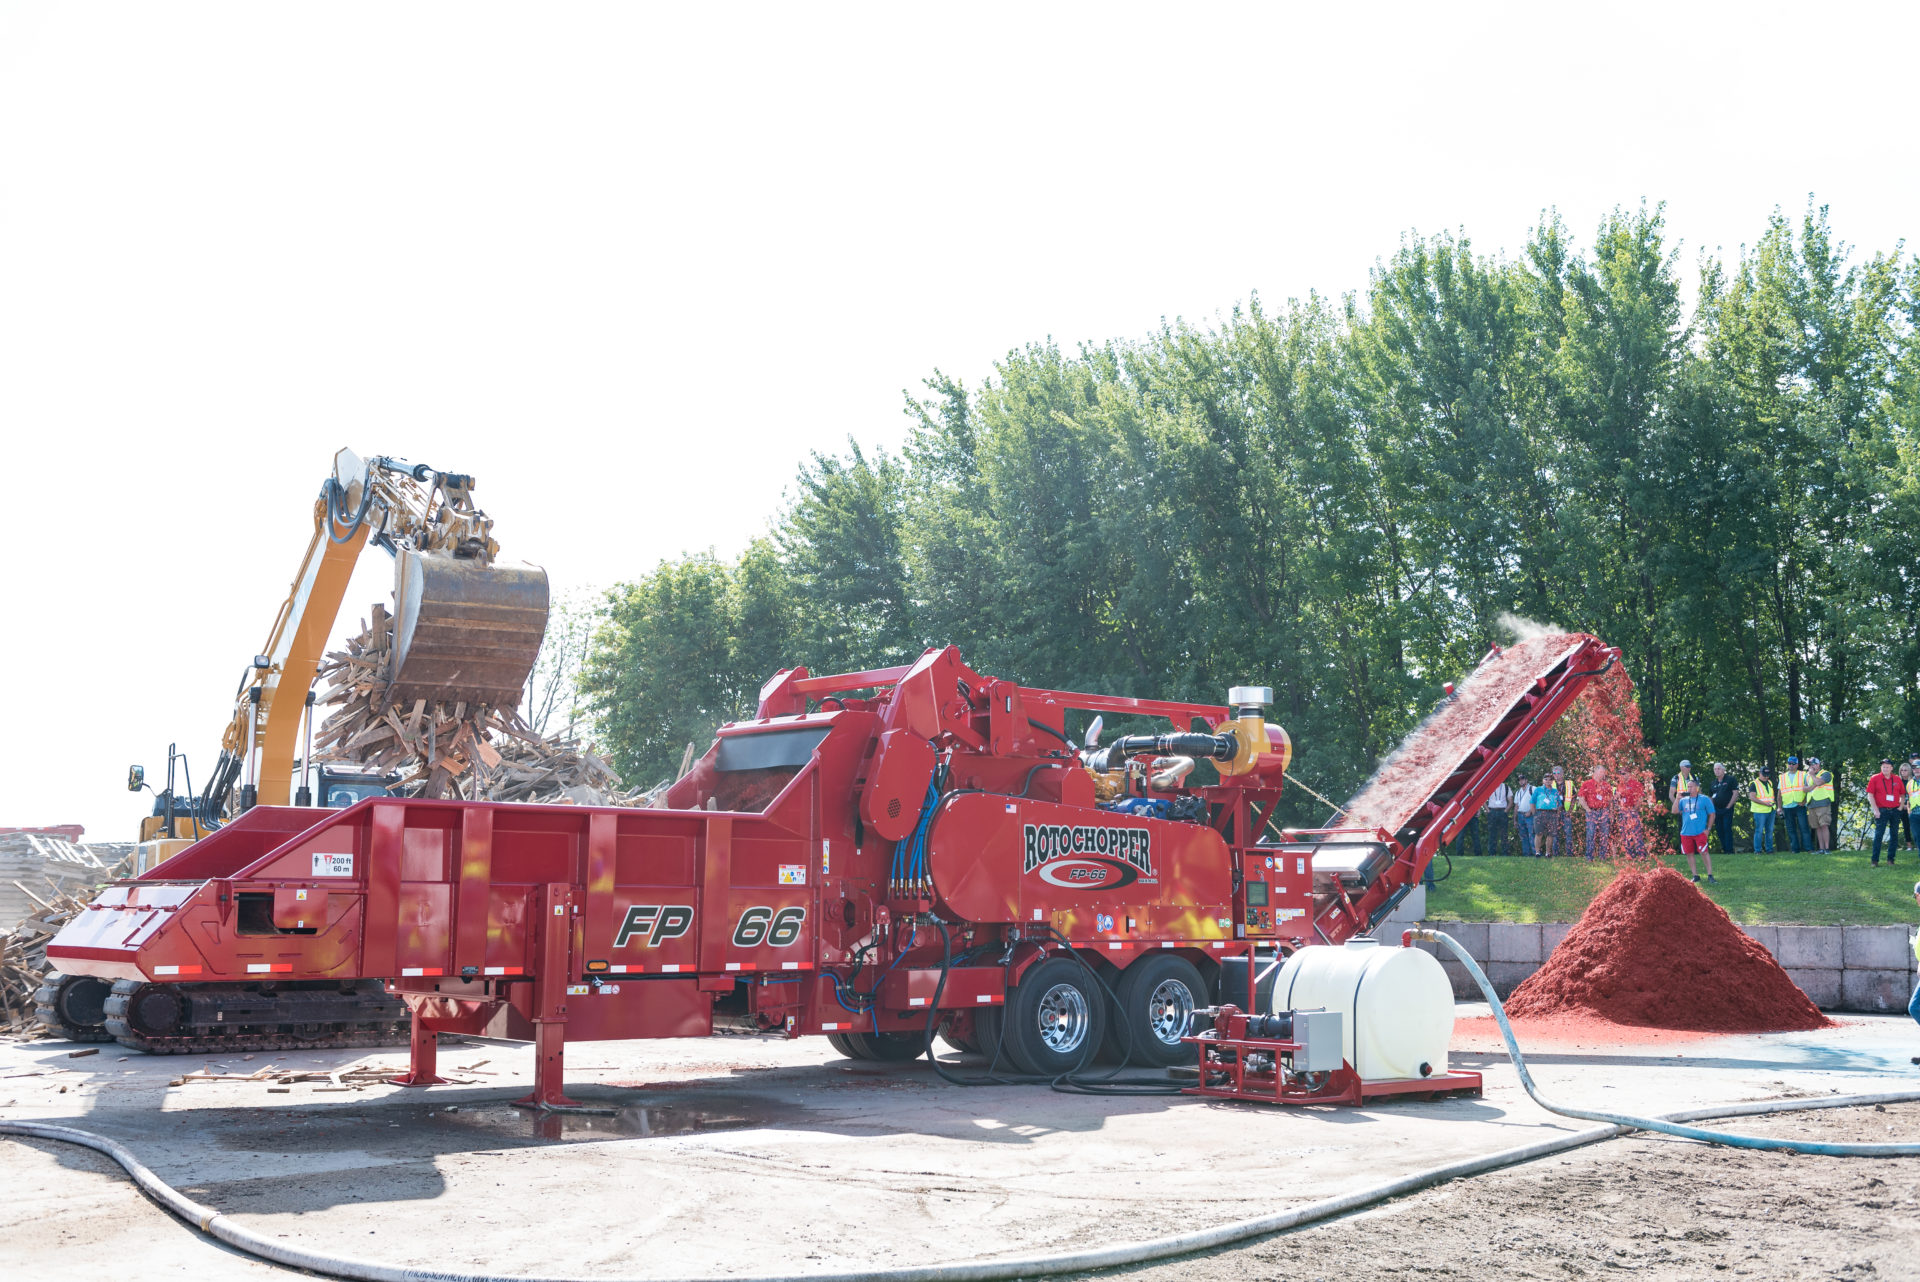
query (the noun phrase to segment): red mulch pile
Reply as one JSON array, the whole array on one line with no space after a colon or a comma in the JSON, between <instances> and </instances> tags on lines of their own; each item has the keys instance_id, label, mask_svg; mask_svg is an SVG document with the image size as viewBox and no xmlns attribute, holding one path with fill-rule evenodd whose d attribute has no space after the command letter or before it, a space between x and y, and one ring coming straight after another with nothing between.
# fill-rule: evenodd
<instances>
[{"instance_id":1,"label":"red mulch pile","mask_svg":"<svg viewBox=\"0 0 1920 1282\"><path fill-rule=\"evenodd\" d=\"M1730 1033L1810 1030L1833 1026L1763 947L1738 929L1727 914L1678 872L1662 866L1651 871L1624 870L1593 901L1543 967L1523 982L1505 1005L1510 1016L1545 1018L1573 1014L1594 1016L1622 1025Z\"/></svg>"},{"instance_id":2,"label":"red mulch pile","mask_svg":"<svg viewBox=\"0 0 1920 1282\"><path fill-rule=\"evenodd\" d=\"M1347 806L1343 825L1383 828L1393 834L1405 826L1537 680L1588 638L1583 633L1543 632L1511 645L1482 663L1457 687L1455 699L1446 702L1410 734Z\"/></svg>"}]
</instances>

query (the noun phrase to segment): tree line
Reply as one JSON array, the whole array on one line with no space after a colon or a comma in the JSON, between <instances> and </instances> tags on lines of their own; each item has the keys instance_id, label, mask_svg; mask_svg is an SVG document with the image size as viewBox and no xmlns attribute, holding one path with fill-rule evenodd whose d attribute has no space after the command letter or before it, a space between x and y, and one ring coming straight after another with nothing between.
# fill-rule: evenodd
<instances>
[{"instance_id":1,"label":"tree line","mask_svg":"<svg viewBox=\"0 0 1920 1282\"><path fill-rule=\"evenodd\" d=\"M1594 633L1622 648L1661 778L1683 757L1779 768L1788 753L1816 754L1861 781L1881 755L1920 745L1920 267L1902 248L1862 256L1836 238L1823 206L1772 218L1731 261L1702 256L1690 292L1659 207L1616 210L1583 250L1557 216L1545 217L1516 256L1479 254L1465 234L1405 238L1354 296L1240 304L1211 326L1171 322L1146 337L1064 349L1048 340L1011 352L975 387L936 371L908 401L909 431L899 453L860 447L807 459L767 532L733 560L702 552L663 562L606 593L580 684L603 745L636 783L671 774L689 740L704 745L718 722L751 713L759 683L781 666L831 671L882 667L951 641L982 671L1048 687L1218 702L1228 684L1271 684L1304 781L1343 798L1516 616Z\"/></svg>"}]
</instances>

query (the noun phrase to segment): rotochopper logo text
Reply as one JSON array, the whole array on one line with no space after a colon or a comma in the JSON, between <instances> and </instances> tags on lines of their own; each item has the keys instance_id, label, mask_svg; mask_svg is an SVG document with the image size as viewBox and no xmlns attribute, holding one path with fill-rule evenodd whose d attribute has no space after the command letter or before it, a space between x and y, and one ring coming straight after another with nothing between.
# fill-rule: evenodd
<instances>
[{"instance_id":1,"label":"rotochopper logo text","mask_svg":"<svg viewBox=\"0 0 1920 1282\"><path fill-rule=\"evenodd\" d=\"M1125 861L1143 875L1152 876L1151 833L1144 829L1084 826L1025 824L1023 828L1024 844L1024 871L1030 873L1048 860L1078 856L1103 856Z\"/></svg>"}]
</instances>

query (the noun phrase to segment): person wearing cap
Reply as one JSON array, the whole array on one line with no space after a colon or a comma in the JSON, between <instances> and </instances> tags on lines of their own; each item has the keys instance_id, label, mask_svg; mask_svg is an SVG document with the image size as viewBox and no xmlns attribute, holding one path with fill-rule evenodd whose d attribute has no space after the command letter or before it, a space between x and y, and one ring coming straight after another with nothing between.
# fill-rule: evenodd
<instances>
[{"instance_id":1,"label":"person wearing cap","mask_svg":"<svg viewBox=\"0 0 1920 1282\"><path fill-rule=\"evenodd\" d=\"M1807 813L1815 849L1821 852L1830 851L1832 814L1835 795L1833 774L1824 768L1819 758L1809 757L1809 785ZM1896 840L1899 828L1904 828L1904 817L1896 830Z\"/></svg>"},{"instance_id":2,"label":"person wearing cap","mask_svg":"<svg viewBox=\"0 0 1920 1282\"><path fill-rule=\"evenodd\" d=\"M1691 879L1697 884L1701 879L1695 866L1695 856L1699 855L1705 864L1707 882L1714 883L1708 834L1714 817L1714 807L1711 798L1701 793L1699 779L1688 779L1687 791L1676 803L1675 809L1680 819L1680 847L1688 862Z\"/></svg>"},{"instance_id":3,"label":"person wearing cap","mask_svg":"<svg viewBox=\"0 0 1920 1282\"><path fill-rule=\"evenodd\" d=\"M1732 821L1735 802L1738 792L1738 782L1723 763L1715 762L1713 766L1714 778L1706 789L1715 807L1715 828L1722 855L1731 853L1734 838Z\"/></svg>"},{"instance_id":4,"label":"person wearing cap","mask_svg":"<svg viewBox=\"0 0 1920 1282\"><path fill-rule=\"evenodd\" d=\"M1805 852L1811 846L1811 836L1807 829L1806 802L1808 783L1807 773L1802 770L1799 756L1791 755L1786 759L1788 768L1779 775L1780 824L1785 828L1790 850L1795 853Z\"/></svg>"},{"instance_id":5,"label":"person wearing cap","mask_svg":"<svg viewBox=\"0 0 1920 1282\"><path fill-rule=\"evenodd\" d=\"M1748 793L1751 813L1754 822L1753 839L1753 853L1774 853L1775 791L1767 770L1763 767L1756 771L1755 779Z\"/></svg>"},{"instance_id":6,"label":"person wearing cap","mask_svg":"<svg viewBox=\"0 0 1920 1282\"><path fill-rule=\"evenodd\" d=\"M1866 791L1875 809L1875 824L1871 856L1872 866L1879 866L1883 832L1888 840L1888 865L1896 863L1895 835L1904 821L1905 786L1895 773L1892 759L1882 759L1878 773L1869 780Z\"/></svg>"},{"instance_id":7,"label":"person wearing cap","mask_svg":"<svg viewBox=\"0 0 1920 1282\"><path fill-rule=\"evenodd\" d=\"M1688 785L1694 776L1690 760L1682 759L1677 773L1670 780L1668 808L1670 813L1678 815L1678 803L1686 795Z\"/></svg>"}]
</instances>

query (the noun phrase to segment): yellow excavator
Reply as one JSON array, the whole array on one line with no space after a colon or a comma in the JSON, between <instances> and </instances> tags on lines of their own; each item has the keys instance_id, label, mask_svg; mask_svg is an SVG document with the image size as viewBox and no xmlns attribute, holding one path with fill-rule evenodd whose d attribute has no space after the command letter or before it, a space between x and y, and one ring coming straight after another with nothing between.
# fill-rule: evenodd
<instances>
[{"instance_id":1,"label":"yellow excavator","mask_svg":"<svg viewBox=\"0 0 1920 1282\"><path fill-rule=\"evenodd\" d=\"M395 566L393 657L385 704L464 703L471 709L515 707L539 653L550 609L545 570L499 561L492 519L473 503L474 478L378 455L366 461L342 448L314 503L314 534L260 653L253 657L239 683L220 753L203 792L176 792L176 770L185 760L170 748L166 788L155 793L154 813L142 821L135 872L146 872L238 814L258 805L313 805L312 724L315 674L330 639L355 565L369 541L392 555ZM135 999L179 1007L170 1026L217 1028L213 1037L182 1037L179 1045L156 1045L127 1031L123 1000L97 978L52 974L36 995L40 1021L76 1040L119 1039L145 1050L180 1050L374 1044L406 1033L404 1009L378 989L289 992L271 985L144 985ZM319 772L320 805L341 805L385 789L381 779ZM143 767L133 766L128 777L129 790L148 789Z\"/></svg>"}]
</instances>

